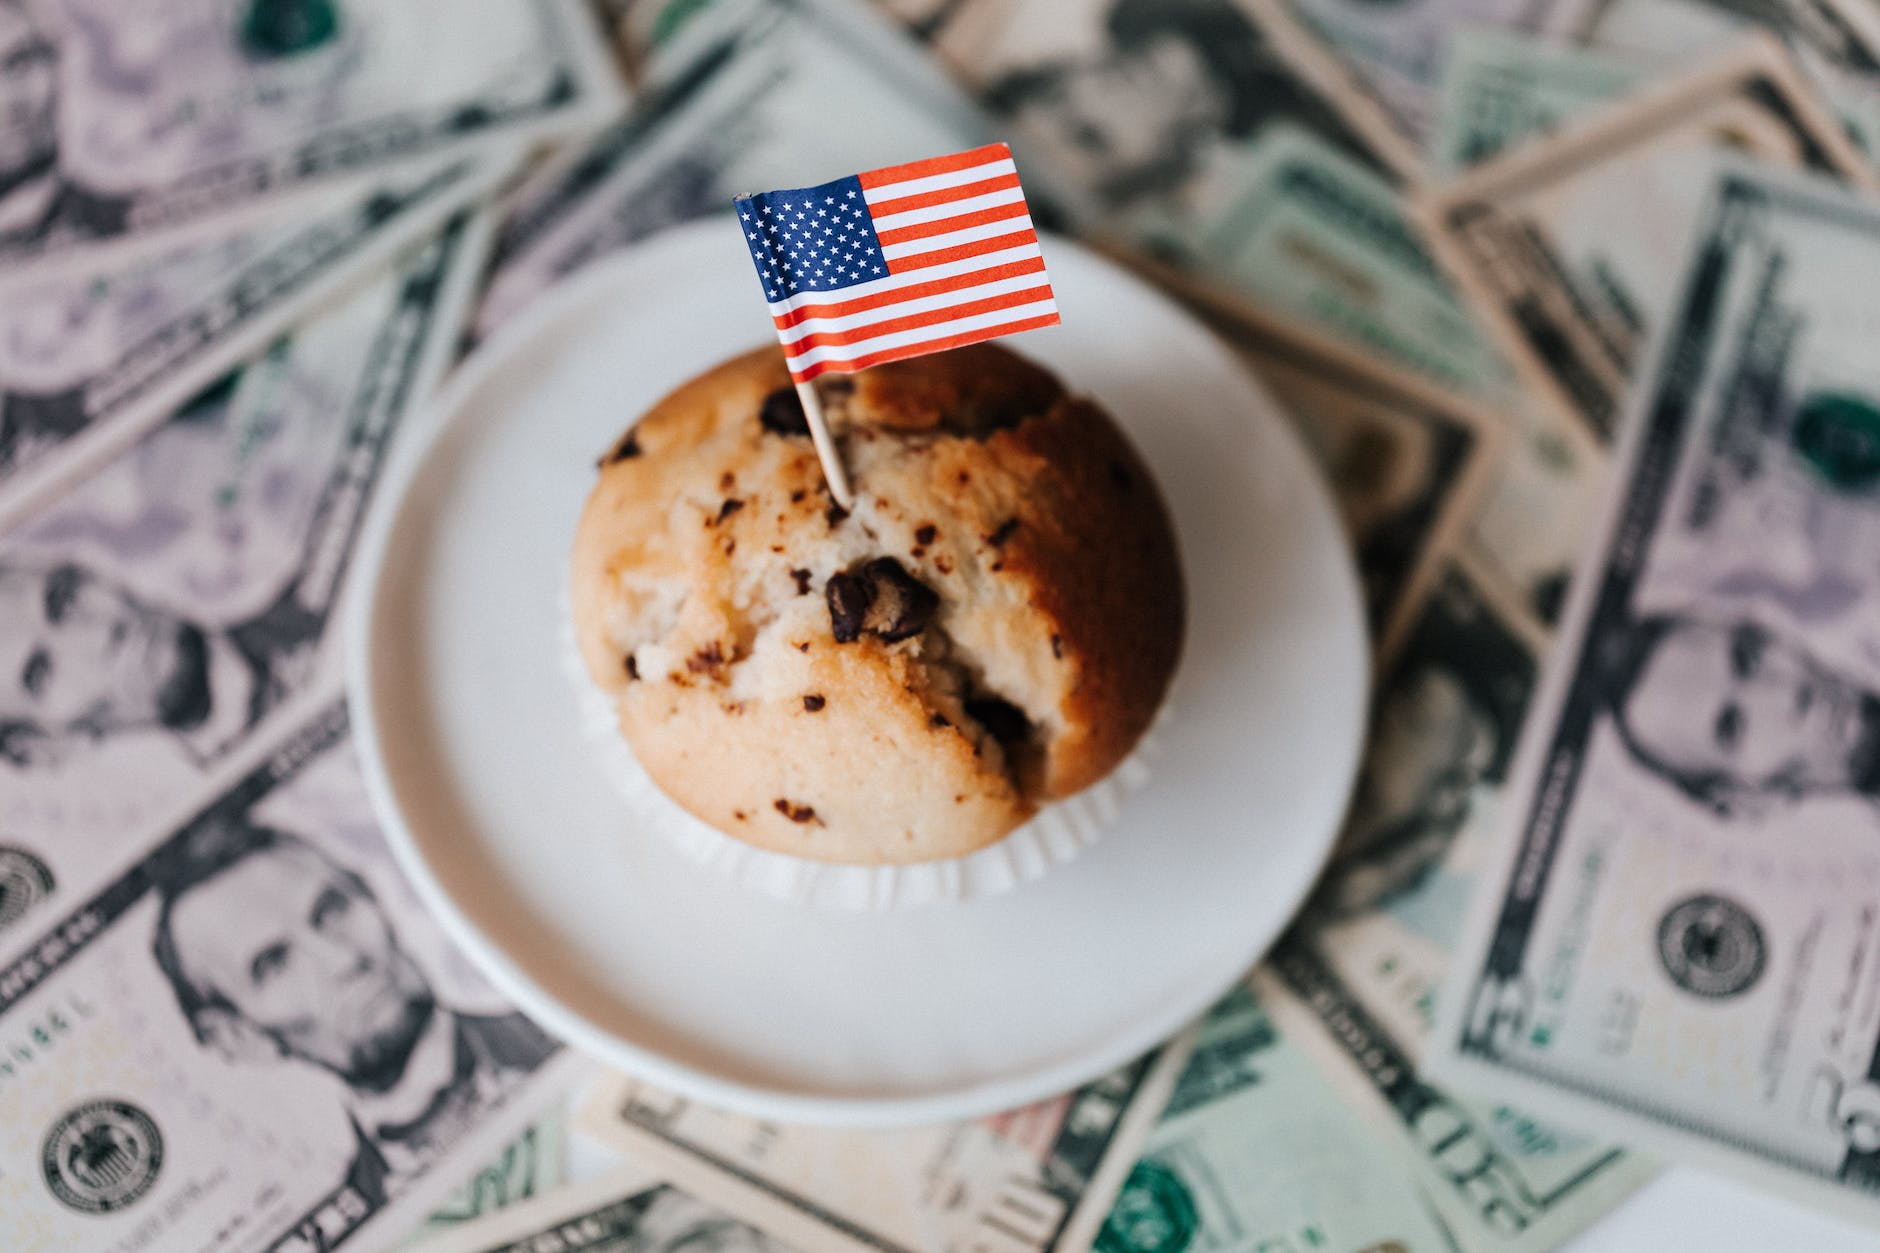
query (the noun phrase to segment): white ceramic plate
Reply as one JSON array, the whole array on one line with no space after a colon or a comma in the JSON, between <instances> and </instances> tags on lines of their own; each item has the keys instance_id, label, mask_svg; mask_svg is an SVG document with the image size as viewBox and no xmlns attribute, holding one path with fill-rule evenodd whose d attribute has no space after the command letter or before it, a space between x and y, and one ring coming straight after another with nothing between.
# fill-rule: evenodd
<instances>
[{"instance_id":1,"label":"white ceramic plate","mask_svg":"<svg viewBox=\"0 0 1880 1253\"><path fill-rule=\"evenodd\" d=\"M601 450L666 390L772 333L746 257L723 220L665 234L578 277L481 348L438 398L428 445L409 450L366 545L348 660L357 736L371 789L394 848L428 904L505 993L546 1025L619 1068L706 1102L778 1119L877 1126L964 1118L1059 1093L1135 1057L1200 1012L1274 940L1322 866L1347 799L1362 737L1369 667L1357 582L1327 490L1283 418L1207 332L1161 295L1075 244L1050 238L1045 251L1065 324L1008 340L1108 406L1146 457L1174 511L1190 598L1190 629L1152 773L1095 846L1037 882L995 898L880 914L791 905L742 888L632 824L582 728L559 637L569 543Z\"/></svg>"}]
</instances>

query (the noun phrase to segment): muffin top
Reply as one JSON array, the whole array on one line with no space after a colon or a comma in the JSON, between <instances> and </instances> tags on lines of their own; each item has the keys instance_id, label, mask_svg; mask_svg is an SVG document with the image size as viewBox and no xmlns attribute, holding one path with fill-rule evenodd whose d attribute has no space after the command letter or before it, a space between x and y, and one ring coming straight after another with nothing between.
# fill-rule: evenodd
<instances>
[{"instance_id":1,"label":"muffin top","mask_svg":"<svg viewBox=\"0 0 1880 1253\"><path fill-rule=\"evenodd\" d=\"M687 809L737 839L790 855L859 865L958 857L996 841L1047 800L1077 792L1117 766L1149 723L1172 676L1184 632L1184 592L1172 526L1153 479L1114 422L1092 402L1068 395L1052 374L995 345L978 345L822 379L814 385L856 490L854 512L839 510L828 495L795 391L775 345L733 359L683 385L656 405L605 454L573 543L571 599L582 660L595 681L616 700L621 729L656 784Z\"/></svg>"}]
</instances>

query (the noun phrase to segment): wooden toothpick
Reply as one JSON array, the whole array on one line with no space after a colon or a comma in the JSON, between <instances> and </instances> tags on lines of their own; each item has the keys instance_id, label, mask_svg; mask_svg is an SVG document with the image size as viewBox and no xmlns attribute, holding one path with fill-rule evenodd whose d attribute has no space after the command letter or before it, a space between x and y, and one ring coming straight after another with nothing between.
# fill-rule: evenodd
<instances>
[{"instance_id":1,"label":"wooden toothpick","mask_svg":"<svg viewBox=\"0 0 1880 1253\"><path fill-rule=\"evenodd\" d=\"M831 493L838 506L846 512L853 510L854 499L847 476L827 426L815 389L811 382L796 382L795 388L801 402L813 442Z\"/></svg>"}]
</instances>

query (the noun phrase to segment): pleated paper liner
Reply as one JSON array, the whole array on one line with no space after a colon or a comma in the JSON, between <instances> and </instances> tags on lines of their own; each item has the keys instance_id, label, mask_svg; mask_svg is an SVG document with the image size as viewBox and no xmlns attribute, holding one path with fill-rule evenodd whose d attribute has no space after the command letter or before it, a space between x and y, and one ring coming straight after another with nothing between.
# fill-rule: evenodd
<instances>
[{"instance_id":1,"label":"pleated paper liner","mask_svg":"<svg viewBox=\"0 0 1880 1253\"><path fill-rule=\"evenodd\" d=\"M845 865L789 856L752 846L718 831L665 796L637 760L619 729L612 701L592 681L580 659L570 613L565 604L561 624L563 669L577 694L583 731L637 829L652 830L690 858L751 891L801 905L855 911L879 911L989 898L1037 880L1090 848L1118 818L1126 797L1149 780L1160 730L1169 717L1166 705L1130 755L1104 779L1072 797L1047 806L999 842L963 857L903 865L869 866Z\"/></svg>"}]
</instances>

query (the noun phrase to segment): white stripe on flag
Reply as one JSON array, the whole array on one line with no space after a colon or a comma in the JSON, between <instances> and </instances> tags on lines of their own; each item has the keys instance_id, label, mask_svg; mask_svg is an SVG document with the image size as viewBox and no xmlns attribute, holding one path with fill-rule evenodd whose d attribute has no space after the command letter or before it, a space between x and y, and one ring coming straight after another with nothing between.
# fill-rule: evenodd
<instances>
[{"instance_id":1,"label":"white stripe on flag","mask_svg":"<svg viewBox=\"0 0 1880 1253\"><path fill-rule=\"evenodd\" d=\"M870 204L976 182L1016 172L1013 159L1005 158L993 162L939 174L864 189L864 201Z\"/></svg>"},{"instance_id":2,"label":"white stripe on flag","mask_svg":"<svg viewBox=\"0 0 1880 1253\"><path fill-rule=\"evenodd\" d=\"M889 260L943 249L980 240L1034 229L1031 218L1028 214L1013 218L1004 219L934 236L913 240L898 244L882 246L882 256Z\"/></svg>"},{"instance_id":3,"label":"white stripe on flag","mask_svg":"<svg viewBox=\"0 0 1880 1253\"><path fill-rule=\"evenodd\" d=\"M782 300L768 302L768 310L773 317L786 315L796 309L812 305L834 305L911 285L941 280L998 266L1039 257L1042 253L1036 241L1009 248L917 269L834 290L802 292Z\"/></svg>"},{"instance_id":4,"label":"white stripe on flag","mask_svg":"<svg viewBox=\"0 0 1880 1253\"><path fill-rule=\"evenodd\" d=\"M811 334L840 332L902 317L1016 292L1037 289L1048 290L1050 285L1048 275L1038 272L886 305L843 316L811 318L778 332L780 341L787 346Z\"/></svg>"},{"instance_id":5,"label":"white stripe on flag","mask_svg":"<svg viewBox=\"0 0 1880 1253\"><path fill-rule=\"evenodd\" d=\"M793 370L828 361L851 361L887 349L947 338L961 333L1029 319L1057 312L1056 301L1049 299L904 331L895 332L847 344L815 347L793 356L786 353L786 364Z\"/></svg>"},{"instance_id":6,"label":"white stripe on flag","mask_svg":"<svg viewBox=\"0 0 1880 1253\"><path fill-rule=\"evenodd\" d=\"M1023 201L1025 197L1021 187L1011 187L977 196L873 218L873 226L877 233L956 216L960 216L999 206Z\"/></svg>"}]
</instances>

